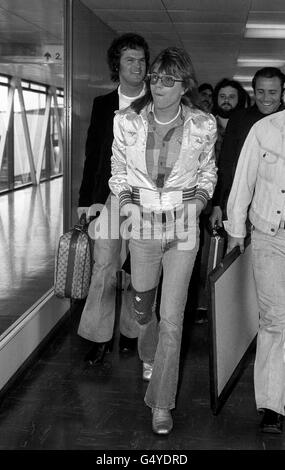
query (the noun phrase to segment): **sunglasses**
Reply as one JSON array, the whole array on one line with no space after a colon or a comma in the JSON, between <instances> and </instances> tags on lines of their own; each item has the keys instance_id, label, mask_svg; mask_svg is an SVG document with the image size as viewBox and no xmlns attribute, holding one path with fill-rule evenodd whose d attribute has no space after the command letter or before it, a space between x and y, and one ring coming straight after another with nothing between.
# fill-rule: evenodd
<instances>
[{"instance_id":1,"label":"sunglasses","mask_svg":"<svg viewBox=\"0 0 285 470\"><path fill-rule=\"evenodd\" d=\"M175 84L175 82L183 82L183 80L179 79L175 79L173 76L169 75L160 75L154 72L147 75L148 79L150 80L150 84L155 85L158 81L160 79L163 86L168 87L173 87Z\"/></svg>"}]
</instances>

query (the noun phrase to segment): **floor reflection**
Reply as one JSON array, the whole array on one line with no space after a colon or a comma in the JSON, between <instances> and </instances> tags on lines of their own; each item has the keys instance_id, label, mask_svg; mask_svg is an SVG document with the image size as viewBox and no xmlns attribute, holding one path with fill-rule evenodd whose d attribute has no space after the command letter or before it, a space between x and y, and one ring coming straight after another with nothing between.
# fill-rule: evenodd
<instances>
[{"instance_id":1,"label":"floor reflection","mask_svg":"<svg viewBox=\"0 0 285 470\"><path fill-rule=\"evenodd\" d=\"M39 186L22 189L0 196L0 262L1 266L0 283L0 336L9 327L53 285L55 251L57 246L59 237L62 232L62 177L47 182L43 182Z\"/></svg>"}]
</instances>

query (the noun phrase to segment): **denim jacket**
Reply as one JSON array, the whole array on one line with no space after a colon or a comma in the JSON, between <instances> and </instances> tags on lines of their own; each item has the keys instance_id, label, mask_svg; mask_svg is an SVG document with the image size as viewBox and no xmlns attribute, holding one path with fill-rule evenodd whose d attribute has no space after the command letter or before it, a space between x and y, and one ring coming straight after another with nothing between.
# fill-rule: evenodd
<instances>
[{"instance_id":1,"label":"denim jacket","mask_svg":"<svg viewBox=\"0 0 285 470\"><path fill-rule=\"evenodd\" d=\"M258 229L263 232L274 236L277 232L281 219L284 219L285 194L285 111L280 111L262 119L252 127L246 139L239 158L234 180L228 201L227 208L228 220L224 222L225 228L230 235L236 237L244 237L246 233L246 221L248 213L251 223Z\"/></svg>"},{"instance_id":2,"label":"denim jacket","mask_svg":"<svg viewBox=\"0 0 285 470\"><path fill-rule=\"evenodd\" d=\"M217 178L215 160L214 147L216 139L216 121L213 116L198 109L182 106L182 111L184 118L184 125L182 141L179 156L173 168L162 189L158 189L147 172L146 161L146 146L148 131L148 123L147 116L151 106L147 106L138 114L130 108L117 112L114 121L114 137L111 160L112 176L109 181L110 190L120 199L120 206L132 201L133 188L148 190L153 196L152 210L166 210L177 201L177 191L186 192L188 197L201 199L205 205L208 199L212 197Z\"/></svg>"}]
</instances>

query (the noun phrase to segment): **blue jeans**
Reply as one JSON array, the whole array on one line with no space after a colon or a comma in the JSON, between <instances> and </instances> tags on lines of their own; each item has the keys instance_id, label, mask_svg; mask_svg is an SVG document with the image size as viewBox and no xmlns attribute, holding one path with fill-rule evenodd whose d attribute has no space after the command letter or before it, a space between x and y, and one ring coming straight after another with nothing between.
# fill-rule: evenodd
<instances>
[{"instance_id":1,"label":"blue jeans","mask_svg":"<svg viewBox=\"0 0 285 470\"><path fill-rule=\"evenodd\" d=\"M135 310L139 310L136 316L140 316L140 301L142 305L142 309L146 308L151 311L143 312L151 321L139 325L138 349L140 358L143 362L153 363L153 372L145 396L145 403L152 408L173 409L175 405L179 368L179 361L181 345L184 311L187 299L188 289L191 275L199 245L199 230L197 226L194 247L190 248L178 249L179 240L168 241L164 238L158 240L130 239L132 284L134 289L134 302ZM163 268L163 277L160 308L160 321L158 325L154 306L155 300L155 289L159 282L161 270ZM150 295L152 302L146 301Z\"/></svg>"},{"instance_id":2,"label":"blue jeans","mask_svg":"<svg viewBox=\"0 0 285 470\"><path fill-rule=\"evenodd\" d=\"M267 235L254 228L252 235L253 269L256 283L260 314L260 321L257 342L257 346L254 370L254 375L255 397L257 409L268 408L280 414L284 415L285 397L285 230L279 230L275 236Z\"/></svg>"},{"instance_id":3,"label":"blue jeans","mask_svg":"<svg viewBox=\"0 0 285 470\"><path fill-rule=\"evenodd\" d=\"M106 229L106 238L99 238L95 239L94 248L94 259L95 259L89 291L82 314L78 330L79 335L88 340L95 342L104 342L108 341L112 338L113 334L115 318L116 281L116 272L121 269L121 260L120 256L122 243L122 240L120 236L115 237ZM122 293L122 303L120 321L120 332L130 338L136 338L138 335L138 328L132 314L131 290L124 290ZM106 202L105 207L108 212L107 222L113 224L113 229L117 224L121 225L123 218L119 216L119 204L117 199L113 196L111 205L111 194ZM98 219L103 218L102 212ZM113 230L119 235L119 230Z\"/></svg>"}]
</instances>

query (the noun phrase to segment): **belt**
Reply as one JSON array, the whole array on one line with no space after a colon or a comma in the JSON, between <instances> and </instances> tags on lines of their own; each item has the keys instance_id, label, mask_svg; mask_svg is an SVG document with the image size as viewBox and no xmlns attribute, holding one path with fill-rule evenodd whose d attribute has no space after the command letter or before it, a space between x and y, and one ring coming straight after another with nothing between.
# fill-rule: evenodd
<instances>
[{"instance_id":1,"label":"belt","mask_svg":"<svg viewBox=\"0 0 285 470\"><path fill-rule=\"evenodd\" d=\"M285 220L281 220L279 225L279 229L285 229Z\"/></svg>"},{"instance_id":2,"label":"belt","mask_svg":"<svg viewBox=\"0 0 285 470\"><path fill-rule=\"evenodd\" d=\"M147 196L147 201L145 200L148 204L160 205L161 199L166 198L170 195L170 201L173 201L174 206L179 200L183 202L193 199L195 196L197 186L195 186L189 189L173 191L166 192L157 190L146 189L133 186L132 189L132 203L140 205L144 205L143 201L144 197ZM144 192L145 196L142 198Z\"/></svg>"},{"instance_id":3,"label":"belt","mask_svg":"<svg viewBox=\"0 0 285 470\"><path fill-rule=\"evenodd\" d=\"M147 214L146 216L145 214L145 218L147 218L147 215L149 215L151 220L157 220L163 224L167 224L166 223L169 219L169 214L166 214L168 213L164 211L162 212L158 212L152 211ZM175 222L176 219L176 212L174 210L173 216ZM142 213L142 217L144 220L144 213L143 211Z\"/></svg>"}]
</instances>

